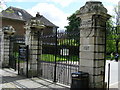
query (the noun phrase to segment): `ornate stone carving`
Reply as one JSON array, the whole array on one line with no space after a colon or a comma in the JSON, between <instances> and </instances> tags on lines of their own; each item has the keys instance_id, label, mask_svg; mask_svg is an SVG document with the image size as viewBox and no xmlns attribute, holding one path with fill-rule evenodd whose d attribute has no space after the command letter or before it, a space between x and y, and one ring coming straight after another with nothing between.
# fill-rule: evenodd
<instances>
[{"instance_id":1,"label":"ornate stone carving","mask_svg":"<svg viewBox=\"0 0 120 90\"><path fill-rule=\"evenodd\" d=\"M107 9L105 8L104 7L102 3L103 2L97 1L89 1L87 2L86 2L85 6L81 7L79 11L79 14L91 13L95 13L93 12L98 13L96 12L103 13L107 13Z\"/></svg>"}]
</instances>

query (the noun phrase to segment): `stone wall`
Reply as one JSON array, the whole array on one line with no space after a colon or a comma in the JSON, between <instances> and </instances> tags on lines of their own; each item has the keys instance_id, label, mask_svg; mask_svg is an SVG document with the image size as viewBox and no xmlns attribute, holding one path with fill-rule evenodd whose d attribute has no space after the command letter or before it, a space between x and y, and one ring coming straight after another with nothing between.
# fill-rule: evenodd
<instances>
[{"instance_id":1,"label":"stone wall","mask_svg":"<svg viewBox=\"0 0 120 90\"><path fill-rule=\"evenodd\" d=\"M24 26L25 22L23 21L16 20L4 18L2 18L2 27L9 25L13 26L13 27L16 31L15 35L24 35L25 33Z\"/></svg>"}]
</instances>

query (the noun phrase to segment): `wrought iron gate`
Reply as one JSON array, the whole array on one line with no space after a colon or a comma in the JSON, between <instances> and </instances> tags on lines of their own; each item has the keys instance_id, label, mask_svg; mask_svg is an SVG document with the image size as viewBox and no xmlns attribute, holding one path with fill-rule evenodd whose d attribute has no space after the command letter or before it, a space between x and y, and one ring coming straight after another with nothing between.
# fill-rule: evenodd
<instances>
[{"instance_id":1,"label":"wrought iron gate","mask_svg":"<svg viewBox=\"0 0 120 90\"><path fill-rule=\"evenodd\" d=\"M42 77L53 81L56 82L62 83L63 84L70 85L71 81L71 73L74 72L78 72L79 65L78 67L79 61L79 32L69 32L71 33L65 32L58 32L52 35L48 35L44 36L41 37L42 41L42 48L41 63L42 73Z\"/></svg>"},{"instance_id":2,"label":"wrought iron gate","mask_svg":"<svg viewBox=\"0 0 120 90\"><path fill-rule=\"evenodd\" d=\"M10 37L9 48L9 67L12 68L16 70L16 58L15 55L16 57L15 53L16 55L15 48L15 43L16 45L15 40L13 37Z\"/></svg>"},{"instance_id":3,"label":"wrought iron gate","mask_svg":"<svg viewBox=\"0 0 120 90\"><path fill-rule=\"evenodd\" d=\"M10 36L9 49L9 67L14 69L17 70L18 70L18 63L19 49L19 45L24 45L25 44L25 40L24 36L17 36L19 35L11 37Z\"/></svg>"}]
</instances>

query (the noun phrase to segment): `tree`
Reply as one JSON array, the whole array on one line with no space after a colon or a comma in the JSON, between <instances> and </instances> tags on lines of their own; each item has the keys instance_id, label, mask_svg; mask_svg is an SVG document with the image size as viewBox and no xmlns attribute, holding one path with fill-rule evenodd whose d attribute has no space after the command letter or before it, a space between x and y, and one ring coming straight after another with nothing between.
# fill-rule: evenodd
<instances>
[{"instance_id":1,"label":"tree","mask_svg":"<svg viewBox=\"0 0 120 90\"><path fill-rule=\"evenodd\" d=\"M79 30L80 24L80 18L76 17L76 15L78 12L78 10L69 17L67 17L67 19L69 22L68 26L65 26L66 30L65 32L66 32L69 40L70 38L72 42L73 41L75 45L78 45L80 41L79 39L80 35L79 36L80 32L80 28Z\"/></svg>"},{"instance_id":2,"label":"tree","mask_svg":"<svg viewBox=\"0 0 120 90\"><path fill-rule=\"evenodd\" d=\"M3 0L1 0L0 3L0 11L1 11L7 6Z\"/></svg>"},{"instance_id":3,"label":"tree","mask_svg":"<svg viewBox=\"0 0 120 90\"><path fill-rule=\"evenodd\" d=\"M77 32L78 31L79 33L80 20L77 16L76 18L76 15L78 11L77 11L74 13L69 17L66 19L69 21L69 25L64 27L66 28L66 32L71 32L76 31Z\"/></svg>"},{"instance_id":4,"label":"tree","mask_svg":"<svg viewBox=\"0 0 120 90\"><path fill-rule=\"evenodd\" d=\"M114 32L113 27L113 22L111 18L109 21L108 19L108 22L106 24L106 34L107 32L106 39L106 52L109 54L113 52L115 52L116 47L115 46L114 34L112 33Z\"/></svg>"},{"instance_id":5,"label":"tree","mask_svg":"<svg viewBox=\"0 0 120 90\"><path fill-rule=\"evenodd\" d=\"M116 22L114 22L116 26L119 26L120 24L120 3L119 1L118 6L115 6L114 8L115 16L114 14L115 21Z\"/></svg>"},{"instance_id":6,"label":"tree","mask_svg":"<svg viewBox=\"0 0 120 90\"><path fill-rule=\"evenodd\" d=\"M115 17L115 22L114 22L115 24L115 28L114 35L115 33L114 37L116 44L116 51L118 54L119 49L120 35L120 1L118 5L118 7L117 5L114 9L115 14L114 19Z\"/></svg>"},{"instance_id":7,"label":"tree","mask_svg":"<svg viewBox=\"0 0 120 90\"><path fill-rule=\"evenodd\" d=\"M0 1L0 12L0 16L2 16L2 12L1 11L3 11L7 6L7 5L4 1ZM6 13L7 11L8 15L10 13L14 13L14 11L13 10L9 8L10 9L5 10Z\"/></svg>"},{"instance_id":8,"label":"tree","mask_svg":"<svg viewBox=\"0 0 120 90\"><path fill-rule=\"evenodd\" d=\"M107 37L106 48L107 52L111 53L109 52L115 52L120 53L119 51L120 47L119 49L120 35L120 9L119 11L120 6L119 5L115 7L114 8L115 15L112 17L114 20L110 19L107 23Z\"/></svg>"}]
</instances>

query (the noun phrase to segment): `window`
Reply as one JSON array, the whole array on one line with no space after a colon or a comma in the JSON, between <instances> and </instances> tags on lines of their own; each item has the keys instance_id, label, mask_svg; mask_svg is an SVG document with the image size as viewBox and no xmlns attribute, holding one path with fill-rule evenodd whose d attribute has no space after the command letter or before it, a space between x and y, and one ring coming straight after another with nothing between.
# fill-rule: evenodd
<instances>
[{"instance_id":1,"label":"window","mask_svg":"<svg viewBox=\"0 0 120 90\"><path fill-rule=\"evenodd\" d=\"M22 13L21 12L17 12L20 17L21 19L22 17Z\"/></svg>"}]
</instances>

